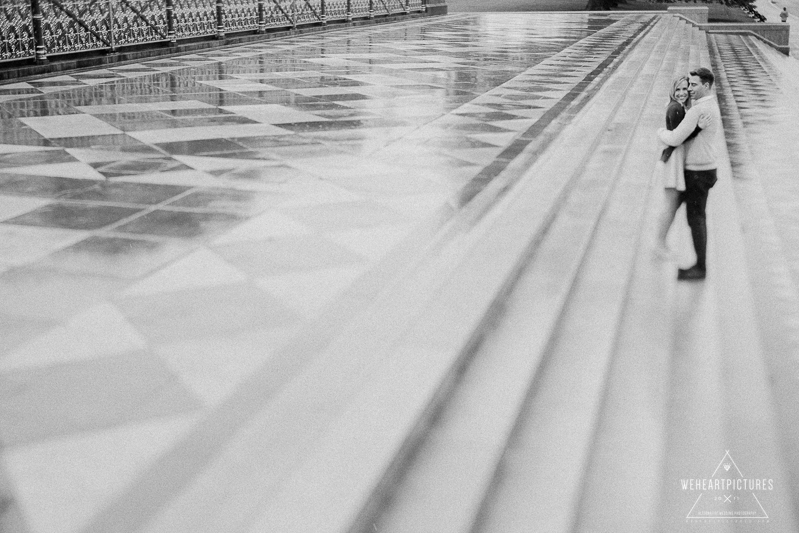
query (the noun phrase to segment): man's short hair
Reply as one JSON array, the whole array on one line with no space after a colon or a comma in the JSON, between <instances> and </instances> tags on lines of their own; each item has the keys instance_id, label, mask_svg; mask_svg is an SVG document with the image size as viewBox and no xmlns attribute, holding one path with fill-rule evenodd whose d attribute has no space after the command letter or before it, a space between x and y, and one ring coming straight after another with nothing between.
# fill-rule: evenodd
<instances>
[{"instance_id":1,"label":"man's short hair","mask_svg":"<svg viewBox=\"0 0 799 533\"><path fill-rule=\"evenodd\" d=\"M689 73L691 76L695 76L699 77L702 83L707 83L711 87L713 86L715 79L714 74L708 69L704 67L701 67L694 70Z\"/></svg>"}]
</instances>

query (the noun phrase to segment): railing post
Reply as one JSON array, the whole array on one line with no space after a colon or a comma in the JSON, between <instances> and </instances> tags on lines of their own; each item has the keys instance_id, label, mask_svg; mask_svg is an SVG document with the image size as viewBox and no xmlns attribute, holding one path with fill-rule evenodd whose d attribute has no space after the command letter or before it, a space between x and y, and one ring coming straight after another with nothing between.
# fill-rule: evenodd
<instances>
[{"instance_id":1,"label":"railing post","mask_svg":"<svg viewBox=\"0 0 799 533\"><path fill-rule=\"evenodd\" d=\"M369 18L372 19L374 18L374 0L369 0Z\"/></svg>"},{"instance_id":2,"label":"railing post","mask_svg":"<svg viewBox=\"0 0 799 533\"><path fill-rule=\"evenodd\" d=\"M174 8L174 0L166 0L167 36L171 47L177 45L176 40L175 17Z\"/></svg>"},{"instance_id":3,"label":"railing post","mask_svg":"<svg viewBox=\"0 0 799 533\"><path fill-rule=\"evenodd\" d=\"M346 21L351 23L352 19L352 6L351 4L352 0L347 0L346 5Z\"/></svg>"},{"instance_id":4,"label":"railing post","mask_svg":"<svg viewBox=\"0 0 799 533\"><path fill-rule=\"evenodd\" d=\"M321 22L323 26L327 24L326 15L326 2L325 0L321 0Z\"/></svg>"},{"instance_id":5,"label":"railing post","mask_svg":"<svg viewBox=\"0 0 799 533\"><path fill-rule=\"evenodd\" d=\"M258 0L258 28L257 33L265 33L266 29L265 12L265 0Z\"/></svg>"},{"instance_id":6,"label":"railing post","mask_svg":"<svg viewBox=\"0 0 799 533\"><path fill-rule=\"evenodd\" d=\"M45 64L49 62L47 56L44 42L42 22L43 22L43 17L40 5L39 0L31 0L31 7L33 27L35 46L35 62L38 64Z\"/></svg>"},{"instance_id":7,"label":"railing post","mask_svg":"<svg viewBox=\"0 0 799 533\"><path fill-rule=\"evenodd\" d=\"M107 0L108 12L108 17L109 39L110 53L116 53L115 46L114 23L114 17L113 0Z\"/></svg>"},{"instance_id":8,"label":"railing post","mask_svg":"<svg viewBox=\"0 0 799 533\"><path fill-rule=\"evenodd\" d=\"M224 39L225 35L224 6L224 0L216 0L216 9L217 27L217 31L216 35L217 39Z\"/></svg>"}]
</instances>

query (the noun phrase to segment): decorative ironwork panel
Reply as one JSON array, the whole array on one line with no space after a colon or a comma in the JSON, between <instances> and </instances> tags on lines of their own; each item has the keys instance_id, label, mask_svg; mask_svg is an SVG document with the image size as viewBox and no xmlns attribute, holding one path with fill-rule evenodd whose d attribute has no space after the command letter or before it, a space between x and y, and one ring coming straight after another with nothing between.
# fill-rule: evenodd
<instances>
[{"instance_id":1,"label":"decorative ironwork panel","mask_svg":"<svg viewBox=\"0 0 799 533\"><path fill-rule=\"evenodd\" d=\"M43 18L41 24L44 53L57 54L105 49L164 40L168 39L166 0L39 0ZM321 22L324 14L327 20L342 20L348 17L361 18L370 16L370 5L376 15L404 13L406 9L421 12L423 0L325 0L325 11L321 10L323 0L263 0L265 27L288 27ZM0 0L0 61L34 57L37 53L34 27L30 0ZM174 0L175 37L183 38L213 35L217 33L217 11L216 0ZM226 31L251 31L259 28L259 0L224 0L223 18Z\"/></svg>"},{"instance_id":2,"label":"decorative ironwork panel","mask_svg":"<svg viewBox=\"0 0 799 533\"><path fill-rule=\"evenodd\" d=\"M310 23L321 22L321 0L270 0L266 7L266 27L281 27L299 25Z\"/></svg>"},{"instance_id":3,"label":"decorative ironwork panel","mask_svg":"<svg viewBox=\"0 0 799 533\"><path fill-rule=\"evenodd\" d=\"M345 20L347 13L347 0L326 0L325 4L326 6L326 16L328 21L337 20Z\"/></svg>"},{"instance_id":4,"label":"decorative ironwork panel","mask_svg":"<svg viewBox=\"0 0 799 533\"><path fill-rule=\"evenodd\" d=\"M167 39L166 5L164 0L114 0L112 7L114 19L114 39L115 45L131 44L163 40Z\"/></svg>"},{"instance_id":5,"label":"decorative ironwork panel","mask_svg":"<svg viewBox=\"0 0 799 533\"><path fill-rule=\"evenodd\" d=\"M317 22L321 22L321 0L291 0L291 2L283 2L291 5L292 10L291 13L297 25Z\"/></svg>"},{"instance_id":6,"label":"decorative ironwork panel","mask_svg":"<svg viewBox=\"0 0 799 533\"><path fill-rule=\"evenodd\" d=\"M32 25L31 0L3 0L0 4L0 61L34 56L35 49Z\"/></svg>"},{"instance_id":7,"label":"decorative ironwork panel","mask_svg":"<svg viewBox=\"0 0 799 533\"><path fill-rule=\"evenodd\" d=\"M181 37L196 36L214 34L216 31L216 11L215 0L174 0L176 36Z\"/></svg>"},{"instance_id":8,"label":"decorative ironwork panel","mask_svg":"<svg viewBox=\"0 0 799 533\"><path fill-rule=\"evenodd\" d=\"M291 26L293 20L290 16L289 11L281 4L285 3L281 0L277 1L273 0L269 0L265 5L265 23L266 27L282 27Z\"/></svg>"},{"instance_id":9,"label":"decorative ironwork panel","mask_svg":"<svg viewBox=\"0 0 799 533\"><path fill-rule=\"evenodd\" d=\"M351 0L352 17L364 17L369 16L369 0ZM380 0L375 0L376 3Z\"/></svg>"},{"instance_id":10,"label":"decorative ironwork panel","mask_svg":"<svg viewBox=\"0 0 799 533\"><path fill-rule=\"evenodd\" d=\"M106 48L110 47L109 16L107 0L42 0L41 5L43 16L42 24L44 41L46 49L49 54L54 54Z\"/></svg>"},{"instance_id":11,"label":"decorative ironwork panel","mask_svg":"<svg viewBox=\"0 0 799 533\"><path fill-rule=\"evenodd\" d=\"M374 15L382 15L404 13L405 7L404 0L374 0Z\"/></svg>"},{"instance_id":12,"label":"decorative ironwork panel","mask_svg":"<svg viewBox=\"0 0 799 533\"><path fill-rule=\"evenodd\" d=\"M225 11L225 21L226 31L234 31L254 30L258 28L258 0L226 0Z\"/></svg>"}]
</instances>

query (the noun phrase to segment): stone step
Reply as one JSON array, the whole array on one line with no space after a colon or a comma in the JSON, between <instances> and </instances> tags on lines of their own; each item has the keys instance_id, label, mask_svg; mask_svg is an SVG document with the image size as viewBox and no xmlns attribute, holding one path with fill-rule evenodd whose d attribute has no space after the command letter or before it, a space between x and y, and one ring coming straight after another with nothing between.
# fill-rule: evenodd
<instances>
[{"instance_id":1,"label":"stone step","mask_svg":"<svg viewBox=\"0 0 799 533\"><path fill-rule=\"evenodd\" d=\"M749 37L741 36L744 43L753 53L758 60L763 64L767 64L771 74L775 75L779 88L784 92L790 95L795 95L799 88L799 60L794 56L787 56L767 45L758 39ZM795 98L790 101L794 104L790 107L796 107L797 103Z\"/></svg>"},{"instance_id":2,"label":"stone step","mask_svg":"<svg viewBox=\"0 0 799 533\"><path fill-rule=\"evenodd\" d=\"M732 191L732 172L725 152L719 170L719 183L711 195L709 259L712 273L704 284L676 284L673 266L653 261L645 254L639 254L618 340L576 531L681 531L701 525L703 531L751 531L752 522L686 520L700 494L680 490L681 478L709 478L727 450L748 477L769 477L786 489L782 494L760 495L761 502L772 512L771 528L775 531L790 531L796 524L791 502L790 479L784 464L785 441L780 442L778 428L784 427L774 415L755 301L749 283L739 213ZM704 64L711 65L708 51L700 50ZM752 511L741 501L736 510ZM713 61L713 67L723 80L723 74Z\"/></svg>"},{"instance_id":3,"label":"stone step","mask_svg":"<svg viewBox=\"0 0 799 533\"><path fill-rule=\"evenodd\" d=\"M700 36L703 33L697 28L692 26L689 32L690 52L688 64L688 72L697 66L701 61L700 53L701 47L699 43Z\"/></svg>"},{"instance_id":4,"label":"stone step","mask_svg":"<svg viewBox=\"0 0 799 533\"><path fill-rule=\"evenodd\" d=\"M681 342L675 345L674 360L686 364L672 375L672 399L690 399L670 413L668 455L673 466L666 468L666 482L693 476L710 477L727 449L746 478L768 477L774 479L775 486L790 487L782 456L762 345L762 337L749 278L740 223L740 214L732 191L733 175L727 154L722 151L719 168L719 184L714 188L709 218L709 253L710 275L704 287L678 286L681 292L676 311L681 320L675 329L675 335ZM772 531L796 531L796 521L789 502L790 489L758 496L763 506L773 512ZM663 499L677 507L664 506L664 521L677 525L683 523L686 496L671 485L673 496L667 491ZM715 443L697 444L710 435L715 435ZM747 502L740 502L737 510L752 511ZM710 346L704 346L707 337L715 340ZM692 313L703 314L695 321L691 319ZM696 494L687 496L689 505Z\"/></svg>"},{"instance_id":5,"label":"stone step","mask_svg":"<svg viewBox=\"0 0 799 533\"><path fill-rule=\"evenodd\" d=\"M680 490L679 479L709 478L728 450L748 477L759 477L764 472L783 488L790 485L783 458L771 397L754 299L750 288L738 210L732 192L732 172L725 152L720 160L719 183L711 195L709 259L712 273L704 284L674 284L673 268L665 268L639 254L612 367L577 529L581 531L644 531L649 530L682 531L686 526L686 518L699 501L698 494ZM773 531L789 531L796 526L789 489L781 494L760 495L760 501L780 519L771 521ZM753 523L698 520L704 531L749 531ZM742 501L734 509L751 512ZM699 55L711 64L706 50Z\"/></svg>"},{"instance_id":6,"label":"stone step","mask_svg":"<svg viewBox=\"0 0 799 533\"><path fill-rule=\"evenodd\" d=\"M648 199L641 225L645 233L640 242L615 348L598 427L586 473L580 507L576 520L578 531L588 530L632 533L657 530L660 524L658 499L651 496L660 492L666 449L666 428L674 310L675 285L673 263L657 259L651 254L651 245L663 199L658 175L650 173L652 177ZM659 82L650 100L661 104L668 101L670 83ZM689 71L691 58L683 52L674 63L675 76ZM687 49L697 34L686 26L679 37ZM663 121L664 106L651 105L651 109L660 111L661 116L652 118L653 128ZM678 244L688 246L684 237Z\"/></svg>"},{"instance_id":7,"label":"stone step","mask_svg":"<svg viewBox=\"0 0 799 533\"><path fill-rule=\"evenodd\" d=\"M160 503L143 530L150 532L244 530L249 527L281 531L335 531L345 527L368 503L395 458L402 457L420 419L424 420L479 327L528 247L546 229L571 185L569 178L583 158L574 158L562 174L556 173L544 183L528 183L526 205L496 190L497 199L488 210L466 209L434 237L431 244L417 254L424 257L390 281L373 304L337 331L329 345L313 334L305 347L313 357L298 353L297 361L283 359L274 373L269 367L244 387L263 406L226 439L227 446L209 461L210 466L195 474L177 498ZM579 100L603 87L614 90L613 81L605 79L619 61L616 53L623 53L651 27L652 15L640 15L608 27L618 48L597 53L591 59L600 73L586 86L577 87L578 98L566 105L542 136L557 137L576 109L593 110L593 118L607 116L611 111L590 103L581 108ZM94 522L87 531L119 531L140 500L148 500L142 489L137 498L118 502ZM589 136L569 134L572 149L594 141L607 119L591 121ZM505 205L516 202L515 220L503 214ZM273 374L292 378L276 384ZM508 165L509 171L518 172L516 159ZM215 506L197 506L202 501L215 501ZM175 462L180 451L192 446L188 443L175 452ZM608 46L595 40L597 51ZM249 408L256 400L244 398ZM226 415L238 417L232 407ZM481 252L471 257L476 246ZM268 394L268 402L259 399Z\"/></svg>"},{"instance_id":8,"label":"stone step","mask_svg":"<svg viewBox=\"0 0 799 533\"><path fill-rule=\"evenodd\" d=\"M166 532L243 530L258 521L262 509L279 509L282 501L285 511L268 515L273 519L295 522L300 531L336 530L353 518L346 513L360 512L394 457L401 456L419 418L425 418L429 406L473 336L532 240L544 232L571 185L567 170L542 183L529 184L525 203L514 214L525 223L505 223L498 215L512 198L492 190L500 203L484 201L491 209L465 209L438 233L427 237L433 242L423 250L405 250L420 260L402 260L412 266L392 275L371 305L362 309L351 322L327 320L310 331L304 344L266 365L239 389L240 393L213 414L212 421L177 446L160 466L171 470L169 499L151 497L152 491L161 491L159 475L150 476L99 514L85 532L128 531ZM593 118L609 115L610 110L582 101L603 86L614 87L606 78L629 48L651 27L652 15L643 15L621 21L586 39L594 44L590 62L599 71L594 79L575 88L576 99L566 104L541 137L556 137L577 110L594 110ZM607 119L592 121L588 138L571 134L572 149L594 141ZM291 502L291 490L318 494L305 502L316 511L308 513ZM219 439L226 445L211 455L196 441ZM511 224L500 240L490 234L498 223ZM385 409L396 422L385 432ZM482 256L468 257L477 244L483 247ZM511 173L520 172L516 159L507 166ZM340 453L342 449L358 454L356 461ZM580 168L581 157L568 162L572 169ZM339 494L347 499L347 505L335 505ZM346 480L344 484L326 483L338 476ZM336 508L325 516L322 503ZM326 526L308 525L321 517ZM144 525L131 524L130 516L134 516ZM190 468L194 460L203 467ZM430 335L421 328L435 328Z\"/></svg>"},{"instance_id":9,"label":"stone step","mask_svg":"<svg viewBox=\"0 0 799 533\"><path fill-rule=\"evenodd\" d=\"M672 52L663 66L656 71L641 71L637 98L630 98L630 112L638 118L630 125L629 138L608 141L625 143L626 155L614 172L619 177L602 217L597 220L595 233L546 356L547 363L537 380L501 467L494 493L482 521L482 531L572 531L583 490L584 474L593 444L597 421L602 408L606 379L615 348L618 322L625 303L631 270L641 236L640 220L657 156L657 146L653 141L653 132L663 121L664 98L675 72L676 55L688 53L680 41L680 33L675 32L674 41L666 44Z\"/></svg>"},{"instance_id":10,"label":"stone step","mask_svg":"<svg viewBox=\"0 0 799 533\"><path fill-rule=\"evenodd\" d=\"M584 167L584 161L614 113L616 105L629 96L625 89L638 70L633 68L623 77L614 76L600 90L593 105L587 106L578 117L581 128L568 127L548 153L560 154L565 152L587 155L566 161L550 156L541 158L511 195L506 195L492 211L480 220L469 234L478 236L434 298L382 363L384 371L372 373L373 379L351 402L351 407L329 429L308 461L295 472L274 497L265 502L249 531L345 531L356 521L356 528L370 529L369 508L381 499L381 492L403 467L408 451L428 426L431 412L449 391L449 383L454 380L493 307L502 297L519 264L549 225L553 206L562 192L570 189L573 175ZM534 178L542 174L551 177L545 183ZM454 261L451 254L441 260ZM473 289L464 295L465 285Z\"/></svg>"},{"instance_id":11,"label":"stone step","mask_svg":"<svg viewBox=\"0 0 799 533\"><path fill-rule=\"evenodd\" d=\"M619 154L604 144L599 147L563 208L564 213L553 224L521 279L515 285L497 329L485 339L452 394L425 442L421 446L383 515L373 523L379 531L468 531L490 485L496 467L535 373L591 239L596 220L604 211L600 183L608 194L617 175L611 168ZM637 114L626 107L640 105L646 98L631 98L633 87L627 94L625 105L616 110L614 120L608 128L610 138L623 133L618 126ZM663 58L678 55L680 39L669 40L671 31L649 58L650 63L659 63ZM641 73L639 64L630 64L632 74ZM546 293L552 293L552 299L540 298ZM618 138L610 144L620 145Z\"/></svg>"},{"instance_id":12,"label":"stone step","mask_svg":"<svg viewBox=\"0 0 799 533\"><path fill-rule=\"evenodd\" d=\"M701 467L701 452L723 448L723 431L716 419L724 413L712 393L721 382L716 317L717 309L685 294L693 287L676 283L674 263L661 261L645 248L638 253L608 381L608 385L581 504L577 531L677 531L682 529L691 505L681 507L680 495L668 490L660 497L663 485L669 488L677 486L677 476ZM660 183L655 182L643 225L648 235L654 235L660 203ZM705 36L695 30L691 36L690 69L700 65ZM680 255L685 259L691 236L680 239ZM679 230L684 220L679 212L674 224ZM677 71L686 70L683 63Z\"/></svg>"},{"instance_id":13,"label":"stone step","mask_svg":"<svg viewBox=\"0 0 799 533\"><path fill-rule=\"evenodd\" d=\"M738 210L742 230L743 256L739 261L746 263L760 336L759 360L767 383L780 458L789 473L785 496L792 500L794 518L799 508L799 492L795 488L799 473L799 432L795 407L799 401L799 296L796 273L799 266L794 248L799 238L799 229L791 219L799 198L799 190L796 186L793 157L798 110L795 100L796 60L783 61L784 57L749 37L714 36L711 45L720 78L719 99L724 118L733 182L733 194ZM743 85L752 80L772 80L765 83L766 91L756 92Z\"/></svg>"}]
</instances>

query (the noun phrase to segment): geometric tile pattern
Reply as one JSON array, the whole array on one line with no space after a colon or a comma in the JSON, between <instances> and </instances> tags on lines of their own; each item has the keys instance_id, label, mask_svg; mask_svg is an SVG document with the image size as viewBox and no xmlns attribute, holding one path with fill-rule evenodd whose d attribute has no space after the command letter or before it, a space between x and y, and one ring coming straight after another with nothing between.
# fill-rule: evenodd
<instances>
[{"instance_id":1,"label":"geometric tile pattern","mask_svg":"<svg viewBox=\"0 0 799 533\"><path fill-rule=\"evenodd\" d=\"M13 485L14 503L28 517L31 532L78 531L109 499L94 483L122 492L192 423L204 421L252 375L279 354L295 346L319 346L337 332L323 326L331 316L342 322L361 308L341 301L367 303L379 292L369 276L413 258L390 253L396 248L421 249L431 234L474 197L564 110L625 45L653 20L653 15L613 13L529 14L452 16L308 35L0 85L0 357L0 438L5 449L0 466ZM77 468L58 462L96 456L99 462ZM111 446L131 451L109 460ZM52 475L42 487L44 464Z\"/></svg>"},{"instance_id":2,"label":"geometric tile pattern","mask_svg":"<svg viewBox=\"0 0 799 533\"><path fill-rule=\"evenodd\" d=\"M42 368L4 372L0 377L0 437L4 447L19 445L62 435L188 412L198 408L198 402L174 374L169 371L158 358L144 352L132 352L127 354L71 363L50 365Z\"/></svg>"}]
</instances>

